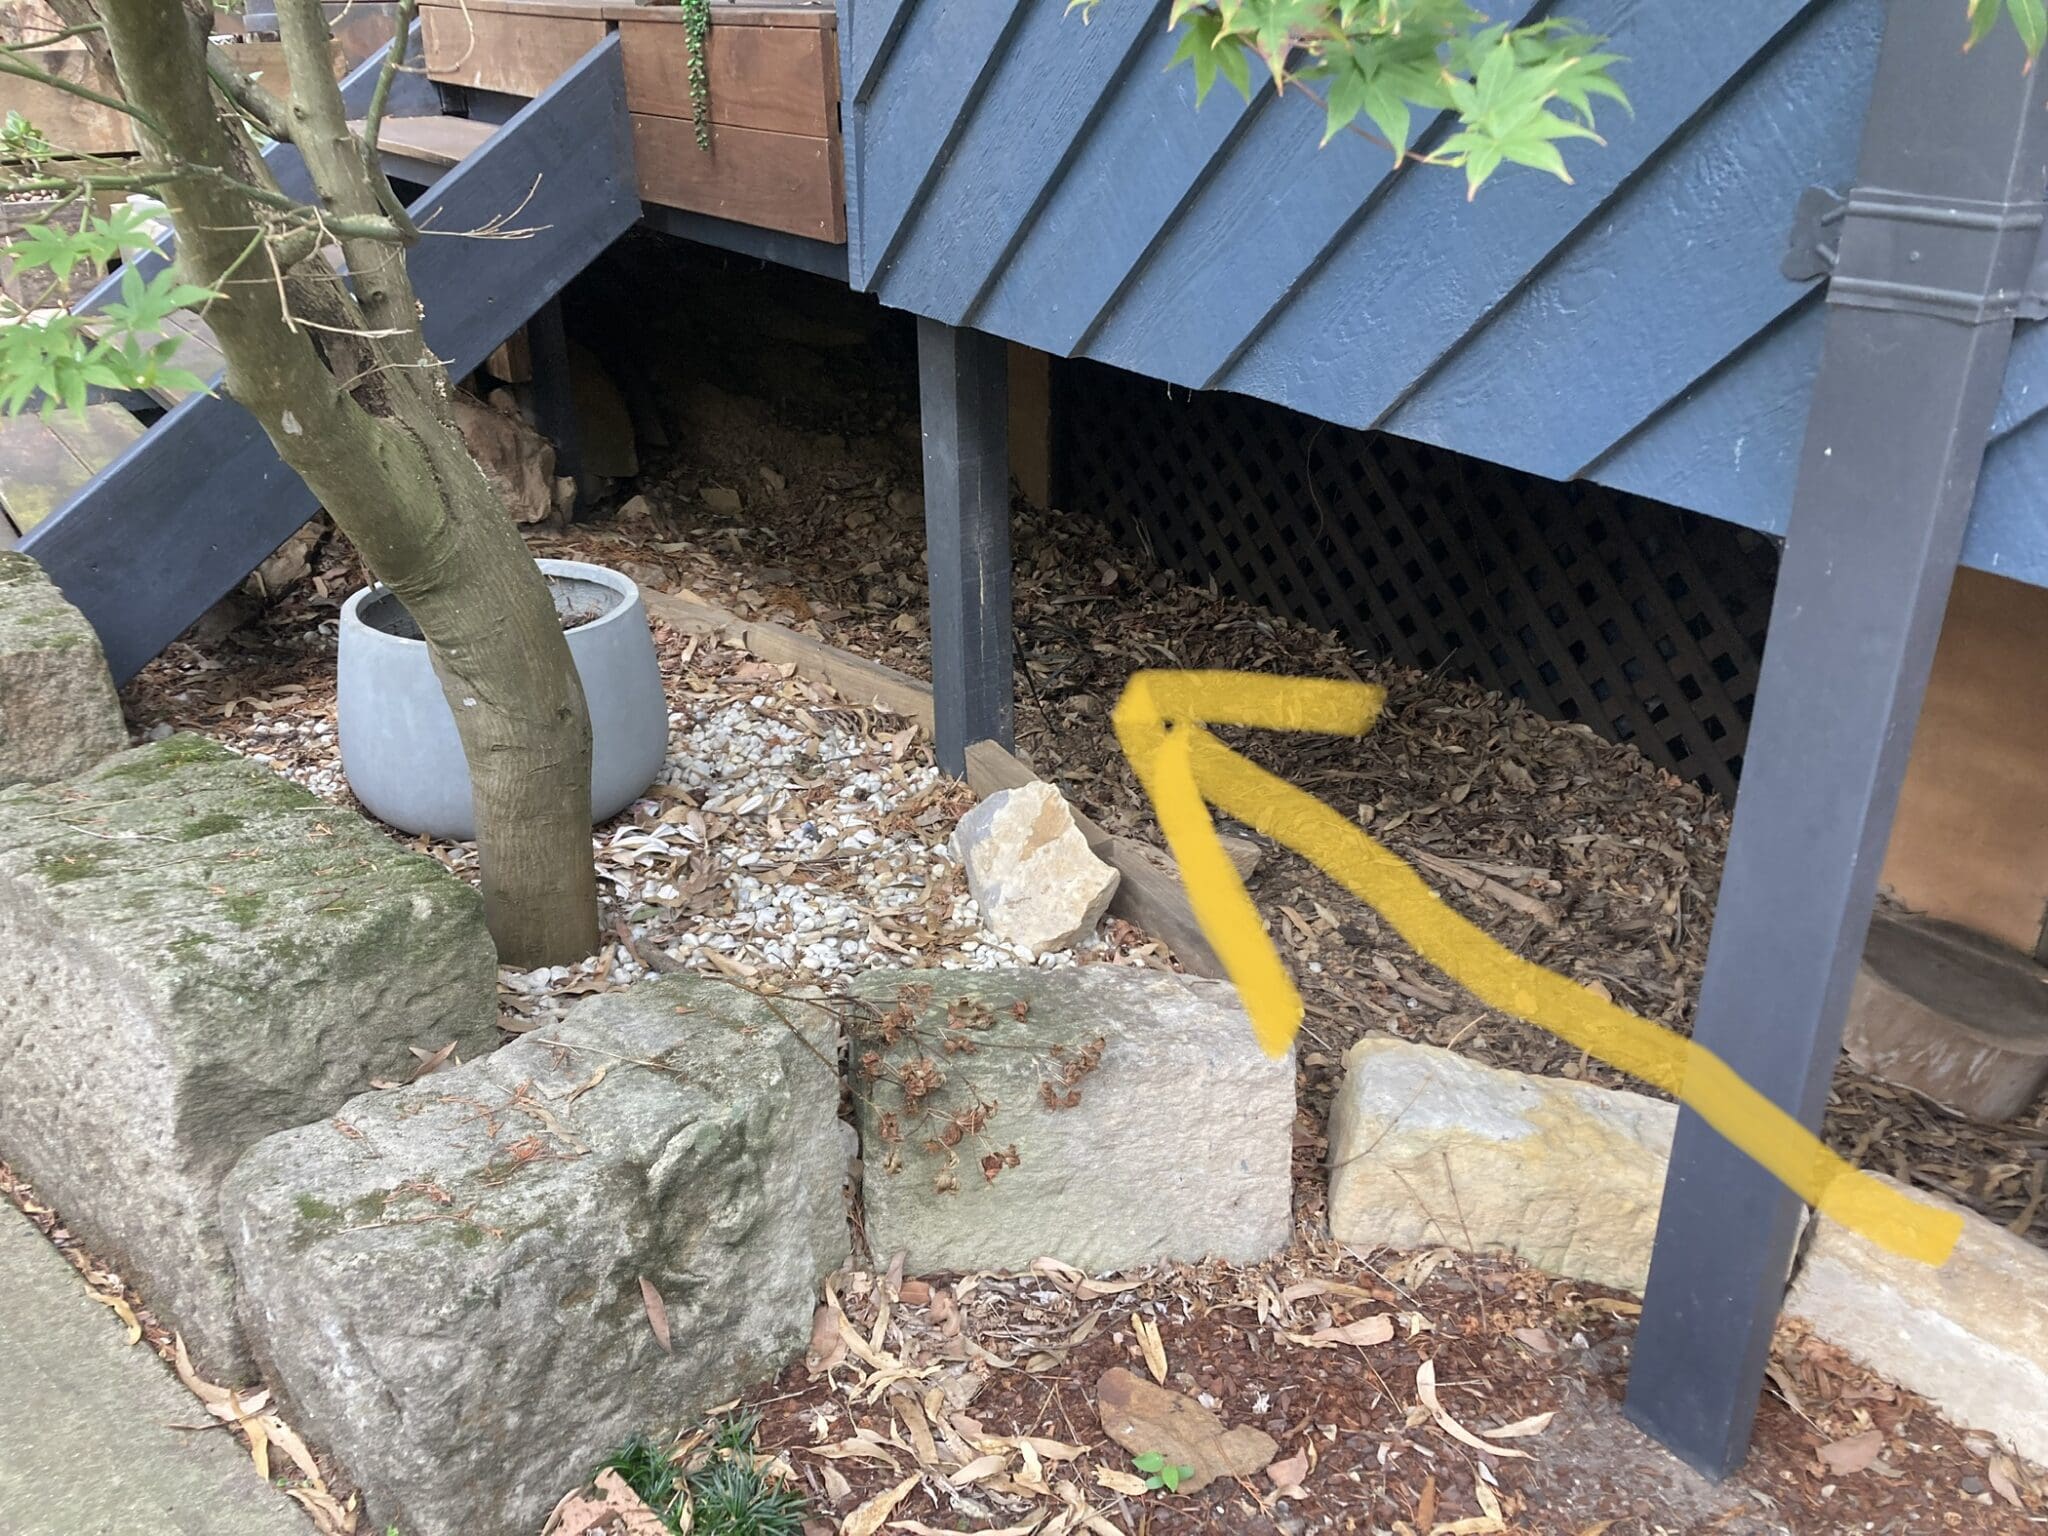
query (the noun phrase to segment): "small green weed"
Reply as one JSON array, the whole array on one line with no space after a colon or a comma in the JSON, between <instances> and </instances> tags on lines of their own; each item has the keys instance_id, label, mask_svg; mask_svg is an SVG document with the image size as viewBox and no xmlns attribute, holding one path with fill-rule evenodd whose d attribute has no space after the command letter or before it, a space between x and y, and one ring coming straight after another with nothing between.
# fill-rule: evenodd
<instances>
[{"instance_id":1,"label":"small green weed","mask_svg":"<svg viewBox=\"0 0 2048 1536\"><path fill-rule=\"evenodd\" d=\"M606 1463L675 1531L688 1529L696 1536L800 1536L808 1505L798 1490L778 1482L757 1463L754 1445L758 1415L724 1417L713 1424L706 1439L682 1461L645 1439L636 1438Z\"/></svg>"},{"instance_id":2,"label":"small green weed","mask_svg":"<svg viewBox=\"0 0 2048 1536\"><path fill-rule=\"evenodd\" d=\"M1192 1466L1171 1464L1162 1453L1154 1451L1134 1456L1133 1463L1136 1470L1146 1475L1146 1487L1150 1490L1163 1489L1170 1493L1177 1492L1181 1482L1194 1476L1196 1469Z\"/></svg>"}]
</instances>

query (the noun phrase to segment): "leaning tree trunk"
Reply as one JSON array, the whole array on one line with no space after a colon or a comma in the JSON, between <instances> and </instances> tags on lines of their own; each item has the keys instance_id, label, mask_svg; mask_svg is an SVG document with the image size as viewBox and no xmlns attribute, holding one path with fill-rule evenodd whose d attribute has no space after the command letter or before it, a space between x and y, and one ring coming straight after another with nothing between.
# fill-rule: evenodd
<instances>
[{"instance_id":1,"label":"leaning tree trunk","mask_svg":"<svg viewBox=\"0 0 2048 1536\"><path fill-rule=\"evenodd\" d=\"M240 111L301 149L321 197L318 227L276 195L245 130L213 94L203 20L176 0L99 0L115 65L147 157L180 175L163 185L185 278L219 292L206 316L227 362L227 392L254 414L284 461L299 473L378 578L394 590L421 628L453 711L470 769L488 922L502 961L525 966L570 962L591 953L599 931L589 827L591 733L582 691L544 579L454 426L446 371L423 344L402 245L411 232L381 175L350 131L327 61L327 29L318 0L282 0L278 7L293 93L283 114L245 88L234 92ZM337 235L353 279L344 285L314 249Z\"/></svg>"}]
</instances>

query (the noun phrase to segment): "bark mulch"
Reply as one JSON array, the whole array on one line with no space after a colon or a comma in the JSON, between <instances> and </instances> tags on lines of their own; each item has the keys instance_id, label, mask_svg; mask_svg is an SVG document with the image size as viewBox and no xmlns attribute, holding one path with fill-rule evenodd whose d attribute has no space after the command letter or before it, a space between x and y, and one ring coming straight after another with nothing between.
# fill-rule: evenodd
<instances>
[{"instance_id":1,"label":"bark mulch","mask_svg":"<svg viewBox=\"0 0 2048 1536\"><path fill-rule=\"evenodd\" d=\"M2038 1526L2042 1486L2034 1474L1794 1328L1780 1331L1752 1457L1736 1477L1717 1486L1685 1468L1623 1419L1619 1405L1638 1307L1626 1296L1443 1249L1403 1255L1347 1253L1306 1230L1294 1253L1267 1266L1178 1268L1100 1282L1047 1260L1028 1276L910 1277L859 1271L834 1277L819 1312L810 1357L740 1405L763 1414L759 1449L779 1457L835 1531L894 1493L893 1530L1064 1533L1372 1532L1645 1536L1658 1532L2016 1532ZM1115 1366L1157 1378L1231 1424L1262 1428L1279 1446L1272 1465L1189 1492L1144 1491L1129 1448L1110 1443L1097 1416L1097 1381ZM1434 1373L1435 1410L1425 1401L1424 1366Z\"/></svg>"}]
</instances>

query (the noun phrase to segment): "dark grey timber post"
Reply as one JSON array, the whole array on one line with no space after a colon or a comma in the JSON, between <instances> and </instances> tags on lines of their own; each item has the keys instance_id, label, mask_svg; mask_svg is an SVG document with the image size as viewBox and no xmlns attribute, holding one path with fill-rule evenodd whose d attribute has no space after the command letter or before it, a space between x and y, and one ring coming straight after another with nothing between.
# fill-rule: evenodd
<instances>
[{"instance_id":1,"label":"dark grey timber post","mask_svg":"<svg viewBox=\"0 0 2048 1536\"><path fill-rule=\"evenodd\" d=\"M571 366L560 296L551 299L526 322L532 367L531 398L536 427L556 447L556 474L573 480L576 492L571 516L581 512L591 489L584 474Z\"/></svg>"},{"instance_id":2,"label":"dark grey timber post","mask_svg":"<svg viewBox=\"0 0 2048 1536\"><path fill-rule=\"evenodd\" d=\"M1739 800L1698 1009L1695 1038L1811 1129L1821 1120L1900 785L2040 229L2048 174L2048 66L2031 72L2010 21L1966 55L1962 6L1890 0L1854 187L1841 220L1824 335ZM1680 1117L1628 1391L1629 1416L1697 1468L1720 1477L1744 1460L1793 1248L1798 1199L1687 1111Z\"/></svg>"},{"instance_id":3,"label":"dark grey timber post","mask_svg":"<svg viewBox=\"0 0 2048 1536\"><path fill-rule=\"evenodd\" d=\"M918 338L936 745L939 766L956 776L965 774L965 749L974 742L992 739L1007 748L1014 744L1014 718L1006 343L996 337L919 317Z\"/></svg>"}]
</instances>

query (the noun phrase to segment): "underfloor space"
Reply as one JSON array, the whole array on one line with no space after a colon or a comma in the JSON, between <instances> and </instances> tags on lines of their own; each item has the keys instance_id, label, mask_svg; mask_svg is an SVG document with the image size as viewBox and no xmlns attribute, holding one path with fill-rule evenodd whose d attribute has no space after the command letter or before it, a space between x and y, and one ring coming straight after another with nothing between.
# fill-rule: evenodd
<instances>
[{"instance_id":1,"label":"underfloor space","mask_svg":"<svg viewBox=\"0 0 2048 1536\"><path fill-rule=\"evenodd\" d=\"M1146 1366L1141 1340L1157 1329L1172 1382L1312 1453L1299 1497L1258 1478L1147 1516L1149 1533L1453 1528L1645 1531L2025 1530L2048 1493L2035 1474L1795 1329L1782 1329L1752 1462L1718 1493L1684 1477L1618 1416L1637 1310L1627 1297L1452 1253L1354 1255L1320 1237L1329 1108L1350 1043L1381 1031L1525 1071L1620 1085L1619 1076L1538 1030L1477 1007L1310 865L1270 849L1250 885L1307 998L1294 1151L1296 1249L1270 1266L1170 1270L1094 1288L1054 1269L1022 1279L841 1275L832 1293L857 1336L881 1338L889 1311L901 1352L812 1379L800 1365L747 1400L764 1414L761 1439L840 1518L914 1472L916 1428L883 1389L902 1371L935 1388L975 1374L976 1348L1037 1363L961 1385L989 1433L1096 1445L1091 1405L1105 1368ZM1107 830L1157 841L1149 811L1114 741L1108 716L1128 675L1141 667L1226 668L1371 680L1388 688L1385 716L1363 741L1243 736L1243 751L1361 823L1502 944L1678 1031L1689 1027L1730 819L1716 796L1621 745L1452 675L1400 665L1166 569L1118 540L1096 506L1015 511L1019 752ZM917 676L929 676L914 349L906 323L834 288L636 239L567 302L570 329L649 405L666 444L640 443L641 472L610 487L587 522L529 532L535 553L611 564L651 587L794 627ZM702 970L756 985L822 984L873 964L1008 965L1027 959L982 947L945 839L970 797L936 772L925 734L882 712L854 709L741 650L656 628L674 718L668 790L596 831L609 942L585 967L501 977L502 1026L516 1034L652 969ZM125 691L130 723L143 735L191 728L265 760L339 803L351 803L335 751L333 653L338 607L363 578L345 544L325 536L299 576L174 644ZM1846 1069L1838 1075L1826 1136L1855 1161L1948 1195L2048 1247L2048 1116L1978 1126ZM1041 1503L905 1507L906 1530L1029 1529L1064 1508L1063 1477L1106 1499L1124 1462L1051 1456ZM1439 1359L1445 1412L1491 1424L1560 1409L1523 1461L1486 1469L1432 1431L1415 1375L1424 1352ZM1366 1298L1413 1316L1406 1337L1374 1350L1272 1347L1277 1337L1335 1327ZM818 764L804 824L755 799L746 774L784 748ZM1165 965L1159 944L1114 920L1088 946L1032 963ZM607 326L604 293L663 294ZM782 895L793 879L831 888L804 910ZM469 849L428 849L468 874ZM850 1450L880 1433L892 1454Z\"/></svg>"},{"instance_id":2,"label":"underfloor space","mask_svg":"<svg viewBox=\"0 0 2048 1536\"><path fill-rule=\"evenodd\" d=\"M1246 735L1234 745L1353 818L1409 862L1460 911L1518 954L1580 980L1664 1026L1686 1030L1701 973L1730 817L1721 800L1624 747L1445 673L1397 666L1318 630L1196 585L1130 551L1086 505L1045 512L1019 503L1014 529L1019 752L1107 829L1157 841L1149 811L1110 731L1109 714L1129 673L1142 667L1224 668L1373 680L1389 689L1383 720L1363 741ZM589 522L531 537L536 553L611 563L649 584L790 625L915 675L929 677L913 339L906 321L824 282L693 255L654 239L628 241L569 303L570 329L612 362L623 345L671 437ZM1621 1076L1542 1031L1475 1006L1311 865L1282 850L1268 855L1250 885L1309 1003L1302 1057L1305 1102L1326 1105L1345 1046L1370 1030L1452 1047L1494 1065L1619 1085ZM331 733L333 615L358 579L344 547L330 537L303 579L223 643L177 644L128 691L133 720L196 729L318 775L321 792L341 793ZM2002 1126L1979 1125L1845 1066L1838 1074L1825 1136L1853 1161L1939 1192L2048 1247L2048 1105ZM598 296L619 290L668 293L624 332L578 322Z\"/></svg>"}]
</instances>

